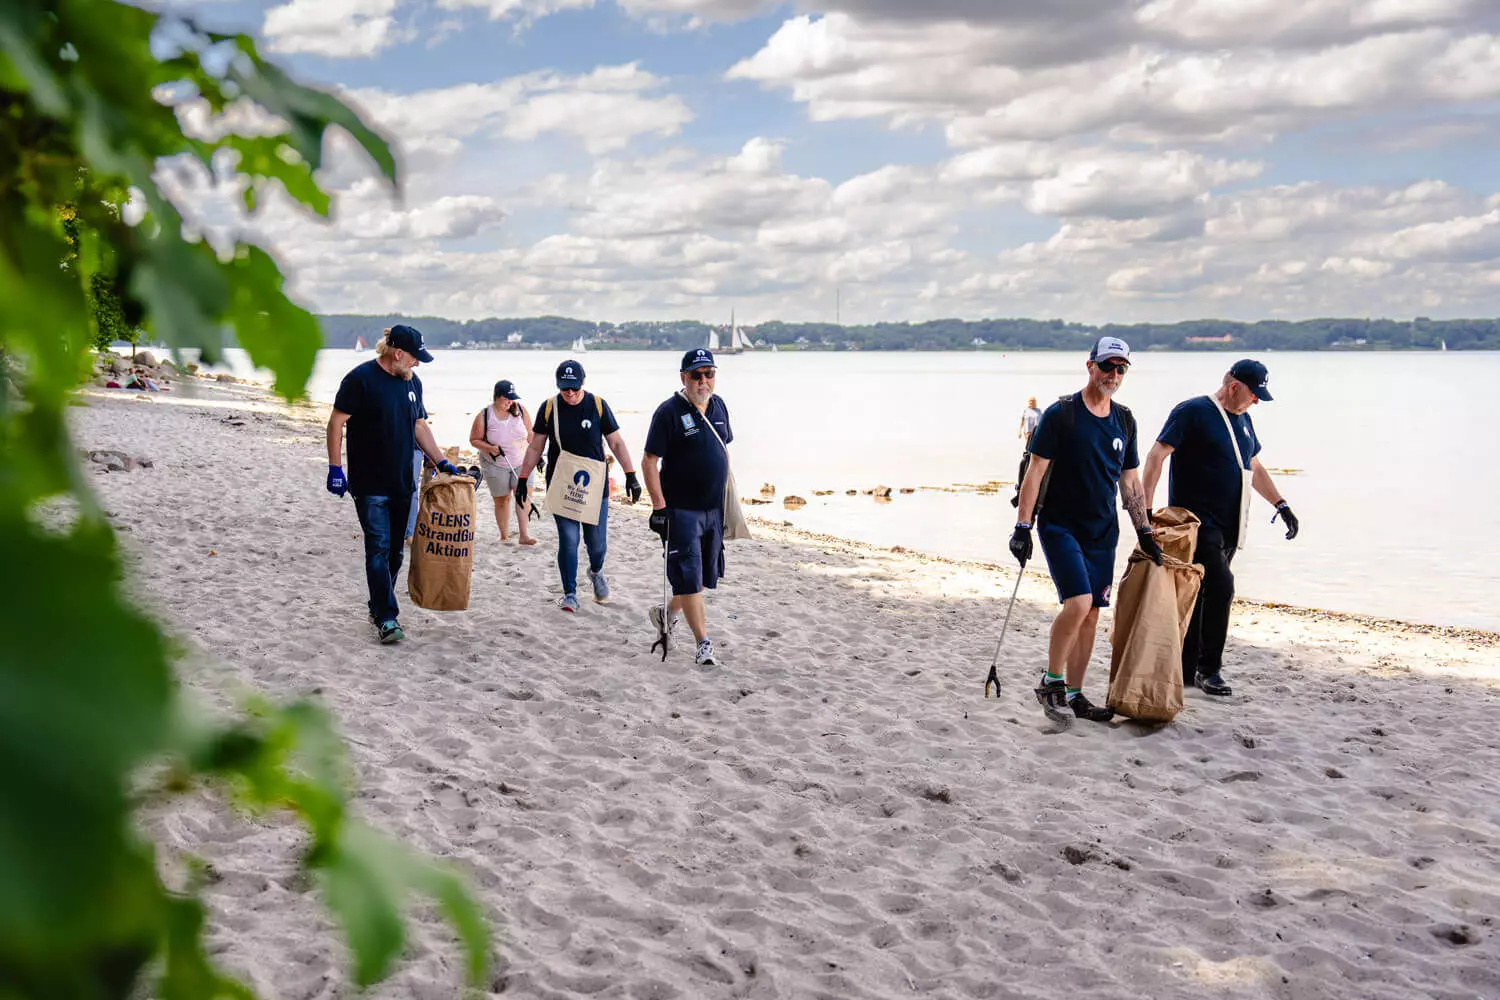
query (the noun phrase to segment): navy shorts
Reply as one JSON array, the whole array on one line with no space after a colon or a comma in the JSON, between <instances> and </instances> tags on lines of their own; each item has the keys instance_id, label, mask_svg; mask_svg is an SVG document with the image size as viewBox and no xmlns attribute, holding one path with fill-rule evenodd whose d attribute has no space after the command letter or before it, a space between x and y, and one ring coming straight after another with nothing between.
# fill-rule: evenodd
<instances>
[{"instance_id":1,"label":"navy shorts","mask_svg":"<svg viewBox=\"0 0 1500 1000\"><path fill-rule=\"evenodd\" d=\"M1114 566L1115 546L1084 548L1072 534L1064 528L1044 525L1039 528L1039 538L1060 602L1079 595L1092 594L1094 608L1109 607Z\"/></svg>"},{"instance_id":2,"label":"navy shorts","mask_svg":"<svg viewBox=\"0 0 1500 1000\"><path fill-rule=\"evenodd\" d=\"M699 510L669 509L670 526L667 574L674 595L692 595L705 589L714 589L723 571L723 534L721 510Z\"/></svg>"}]
</instances>

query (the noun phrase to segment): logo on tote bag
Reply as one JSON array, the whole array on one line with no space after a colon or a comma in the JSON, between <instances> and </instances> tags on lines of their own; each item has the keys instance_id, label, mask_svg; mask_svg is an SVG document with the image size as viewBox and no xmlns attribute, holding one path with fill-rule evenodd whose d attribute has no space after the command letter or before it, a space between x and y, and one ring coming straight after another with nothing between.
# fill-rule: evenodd
<instances>
[{"instance_id":1,"label":"logo on tote bag","mask_svg":"<svg viewBox=\"0 0 1500 1000\"><path fill-rule=\"evenodd\" d=\"M586 470L580 469L575 474L573 478L574 484L581 488L587 488L591 478L589 474Z\"/></svg>"}]
</instances>

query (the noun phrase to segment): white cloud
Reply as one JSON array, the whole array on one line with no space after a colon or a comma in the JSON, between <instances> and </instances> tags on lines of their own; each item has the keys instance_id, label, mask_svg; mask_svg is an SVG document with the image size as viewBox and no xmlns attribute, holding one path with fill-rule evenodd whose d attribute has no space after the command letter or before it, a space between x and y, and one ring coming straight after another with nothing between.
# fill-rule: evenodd
<instances>
[{"instance_id":1,"label":"white cloud","mask_svg":"<svg viewBox=\"0 0 1500 1000\"><path fill-rule=\"evenodd\" d=\"M591 153L619 150L639 135L673 136L694 116L683 100L675 94L651 95L667 82L632 63L599 68L587 74L569 77L548 73L533 73L483 84L472 83L402 95L369 88L350 92L349 97L412 150L443 156L455 156L463 147L461 140L479 134L495 134L525 142L547 133L573 136Z\"/></svg>"},{"instance_id":2,"label":"white cloud","mask_svg":"<svg viewBox=\"0 0 1500 1000\"><path fill-rule=\"evenodd\" d=\"M339 58L372 56L398 41L392 14L398 0L292 0L266 11L262 30L271 51L282 53L309 53Z\"/></svg>"},{"instance_id":3,"label":"white cloud","mask_svg":"<svg viewBox=\"0 0 1500 1000\"><path fill-rule=\"evenodd\" d=\"M1253 178L1261 172L1262 164L1208 159L1198 154L1178 150L1155 154L1101 150L1083 154L1063 164L1055 175L1034 181L1025 204L1035 214L1061 216L1098 216L1121 219L1155 216L1173 212L1206 197L1212 188L1232 181Z\"/></svg>"},{"instance_id":4,"label":"white cloud","mask_svg":"<svg viewBox=\"0 0 1500 1000\"><path fill-rule=\"evenodd\" d=\"M483 9L491 20L515 20L524 25L551 14L567 10L586 9L594 6L594 0L439 0L437 5L440 9L459 11L469 9Z\"/></svg>"}]
</instances>

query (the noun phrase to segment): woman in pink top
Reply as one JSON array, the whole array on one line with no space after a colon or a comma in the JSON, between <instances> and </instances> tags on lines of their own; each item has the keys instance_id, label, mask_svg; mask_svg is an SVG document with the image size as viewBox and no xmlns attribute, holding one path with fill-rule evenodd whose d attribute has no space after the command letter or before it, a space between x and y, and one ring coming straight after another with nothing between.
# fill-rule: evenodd
<instances>
[{"instance_id":1,"label":"woman in pink top","mask_svg":"<svg viewBox=\"0 0 1500 1000\"><path fill-rule=\"evenodd\" d=\"M477 413L471 428L470 443L479 451L480 467L493 499L496 518L502 542L508 542L509 506L518 481L517 471L528 449L532 436L530 415L519 402L520 398L511 381L502 379L494 386L494 403ZM524 505L517 503L516 508L520 545L535 545L537 540L529 534L528 513Z\"/></svg>"}]
</instances>

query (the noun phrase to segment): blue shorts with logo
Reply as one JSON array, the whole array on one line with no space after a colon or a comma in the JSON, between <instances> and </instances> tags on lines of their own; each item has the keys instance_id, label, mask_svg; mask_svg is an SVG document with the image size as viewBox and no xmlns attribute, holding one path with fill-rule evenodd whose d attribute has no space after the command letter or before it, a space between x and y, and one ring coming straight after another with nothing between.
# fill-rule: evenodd
<instances>
[{"instance_id":1,"label":"blue shorts with logo","mask_svg":"<svg viewBox=\"0 0 1500 1000\"><path fill-rule=\"evenodd\" d=\"M693 595L704 589L715 589L718 579L723 573L723 543L722 510L706 510L669 509L669 541L666 573L674 595Z\"/></svg>"},{"instance_id":2,"label":"blue shorts with logo","mask_svg":"<svg viewBox=\"0 0 1500 1000\"><path fill-rule=\"evenodd\" d=\"M1092 595L1094 608L1109 607L1114 566L1115 546L1086 548L1065 528L1044 524L1038 529L1039 540L1060 601L1086 594Z\"/></svg>"}]
</instances>

